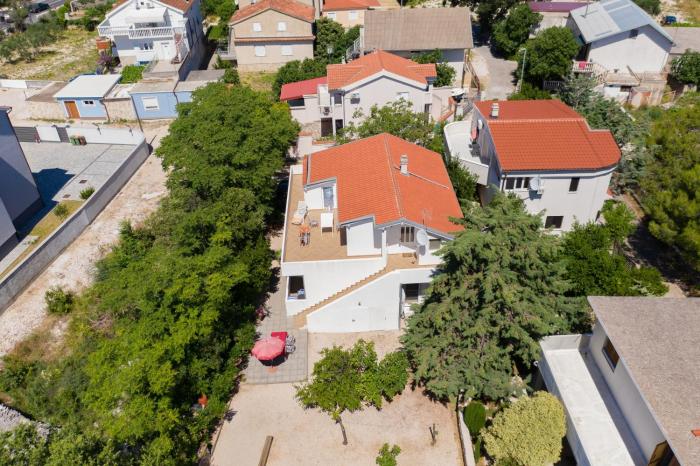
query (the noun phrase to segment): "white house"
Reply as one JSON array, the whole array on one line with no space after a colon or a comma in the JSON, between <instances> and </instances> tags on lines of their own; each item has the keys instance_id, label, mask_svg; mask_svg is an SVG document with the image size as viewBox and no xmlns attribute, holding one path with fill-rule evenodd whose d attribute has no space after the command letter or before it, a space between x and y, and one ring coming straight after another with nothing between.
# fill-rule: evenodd
<instances>
[{"instance_id":1,"label":"white house","mask_svg":"<svg viewBox=\"0 0 700 466\"><path fill-rule=\"evenodd\" d=\"M107 13L105 19L98 27L99 35L112 41L113 55L118 56L122 65L137 64L147 64L155 61L178 66L174 67L164 66L162 71L175 71L179 68L188 68L183 71L183 79L189 70L198 66L204 54L204 37L199 0L125 0L117 3L112 10Z\"/></svg>"},{"instance_id":2,"label":"white house","mask_svg":"<svg viewBox=\"0 0 700 466\"><path fill-rule=\"evenodd\" d=\"M589 302L595 314L596 322L592 334L551 336L541 340L541 358L537 365L547 389L563 402L567 418L567 439L577 464L595 466L695 466L700 464L700 348L697 341L700 324L700 298L590 297Z\"/></svg>"},{"instance_id":3,"label":"white house","mask_svg":"<svg viewBox=\"0 0 700 466\"><path fill-rule=\"evenodd\" d=\"M631 0L602 0L571 10L567 25L582 44L582 49L572 68L572 72L590 74L596 77L605 95L637 105L644 103L655 104L660 102L666 81L665 66L673 44L673 39L657 22Z\"/></svg>"},{"instance_id":4,"label":"white house","mask_svg":"<svg viewBox=\"0 0 700 466\"><path fill-rule=\"evenodd\" d=\"M453 157L458 158L465 167L478 178L479 191L482 202L488 203L495 190L514 193L524 201L526 209L533 214L544 213L545 226L558 231L569 231L575 222L583 223L595 221L606 198L611 176L620 158L620 152L609 130L592 130L584 118L559 100L485 101L475 103L472 121L460 121L446 125L444 130L448 152Z\"/></svg>"},{"instance_id":5,"label":"white house","mask_svg":"<svg viewBox=\"0 0 700 466\"><path fill-rule=\"evenodd\" d=\"M437 120L455 104L451 98L452 88L434 88L433 83L437 76L435 64L419 64L411 60L380 50L363 56L346 64L327 65L327 76L284 85L281 90L280 99L288 102L293 117L306 129L322 136L332 135L351 122L358 123L369 114L372 106L383 106L399 99L403 99L410 103L415 113L426 113Z\"/></svg>"},{"instance_id":6,"label":"white house","mask_svg":"<svg viewBox=\"0 0 700 466\"><path fill-rule=\"evenodd\" d=\"M403 313L410 311L410 305L421 299L440 260L435 253L445 241L449 241L462 228L449 219L462 217L460 206L440 155L389 134L382 134L307 155L301 164L291 168L281 264L287 316L295 316L296 325L314 332L348 332L397 329Z\"/></svg>"}]
</instances>

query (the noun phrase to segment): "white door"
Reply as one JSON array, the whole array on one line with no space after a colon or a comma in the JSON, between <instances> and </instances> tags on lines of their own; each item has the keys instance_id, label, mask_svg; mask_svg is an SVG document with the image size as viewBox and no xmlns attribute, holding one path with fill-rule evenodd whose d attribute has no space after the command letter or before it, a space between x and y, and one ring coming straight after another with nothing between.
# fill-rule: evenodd
<instances>
[{"instance_id":1,"label":"white door","mask_svg":"<svg viewBox=\"0 0 700 466\"><path fill-rule=\"evenodd\" d=\"M165 60L170 60L175 56L174 49L173 45L171 41L159 41L155 43L156 55L158 59Z\"/></svg>"}]
</instances>

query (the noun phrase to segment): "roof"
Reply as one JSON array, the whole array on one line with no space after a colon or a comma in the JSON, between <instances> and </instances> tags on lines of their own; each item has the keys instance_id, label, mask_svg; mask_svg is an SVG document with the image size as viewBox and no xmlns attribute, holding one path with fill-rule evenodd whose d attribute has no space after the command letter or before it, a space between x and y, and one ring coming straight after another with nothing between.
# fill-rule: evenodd
<instances>
[{"instance_id":1,"label":"roof","mask_svg":"<svg viewBox=\"0 0 700 466\"><path fill-rule=\"evenodd\" d=\"M193 91L209 83L218 81L222 79L225 72L222 68L217 70L193 70L188 73L186 80L178 82L175 88L175 92L189 91Z\"/></svg>"},{"instance_id":2,"label":"roof","mask_svg":"<svg viewBox=\"0 0 700 466\"><path fill-rule=\"evenodd\" d=\"M490 117L493 101L482 101L475 104L478 110L485 119L491 132L500 166L504 171L561 170L597 170L615 166L620 160L620 151L609 130L592 130L583 117L560 101L552 100L499 101L499 115L497 119Z\"/></svg>"},{"instance_id":3,"label":"roof","mask_svg":"<svg viewBox=\"0 0 700 466\"><path fill-rule=\"evenodd\" d=\"M561 13L568 12L579 7L584 4L581 2L574 2L552 1L531 1L527 3L532 12L545 13L552 13L556 12Z\"/></svg>"},{"instance_id":4,"label":"roof","mask_svg":"<svg viewBox=\"0 0 700 466\"><path fill-rule=\"evenodd\" d=\"M359 140L308 155L304 164L304 186L330 179L336 179L338 196L338 219L341 224L364 218L373 217L376 225L380 225L403 220L425 225L430 230L447 234L461 230L461 226L451 223L450 217L462 218L461 209L445 167L441 155L387 133ZM402 155L407 155L409 175L401 175L400 170L400 159Z\"/></svg>"},{"instance_id":5,"label":"roof","mask_svg":"<svg viewBox=\"0 0 700 466\"><path fill-rule=\"evenodd\" d=\"M357 10L368 9L372 7L379 7L380 5L379 0L325 0L323 4L323 11Z\"/></svg>"},{"instance_id":6,"label":"roof","mask_svg":"<svg viewBox=\"0 0 700 466\"><path fill-rule=\"evenodd\" d=\"M280 96L280 100L284 101L302 98L305 95L311 95L316 94L318 85L325 85L328 79L324 76L322 77L314 78L296 82L284 84L281 88Z\"/></svg>"},{"instance_id":7,"label":"roof","mask_svg":"<svg viewBox=\"0 0 700 466\"><path fill-rule=\"evenodd\" d=\"M663 27L664 30L670 35L674 42L670 54L682 54L689 49L693 51L700 52L700 27Z\"/></svg>"},{"instance_id":8,"label":"roof","mask_svg":"<svg viewBox=\"0 0 700 466\"><path fill-rule=\"evenodd\" d=\"M154 0L155 2L163 4L184 12L188 10L194 2L194 0L190 1L191 0ZM116 9L117 8L129 0L117 0L114 5L112 9Z\"/></svg>"},{"instance_id":9,"label":"roof","mask_svg":"<svg viewBox=\"0 0 700 466\"><path fill-rule=\"evenodd\" d=\"M696 298L603 297L588 297L589 301L599 322L616 350L682 466L700 465L700 438L692 435L691 430L700 428L700 345L697 340L700 327L700 299Z\"/></svg>"},{"instance_id":10,"label":"roof","mask_svg":"<svg viewBox=\"0 0 700 466\"><path fill-rule=\"evenodd\" d=\"M313 22L315 17L315 11L313 6L308 5L292 0L262 0L236 11L230 20L230 24L235 24L267 10L274 10L292 17L309 22Z\"/></svg>"},{"instance_id":11,"label":"roof","mask_svg":"<svg viewBox=\"0 0 700 466\"><path fill-rule=\"evenodd\" d=\"M165 78L149 78L141 80L134 85L130 91L131 94L142 93L173 92L177 83L177 77L169 77Z\"/></svg>"},{"instance_id":12,"label":"roof","mask_svg":"<svg viewBox=\"0 0 700 466\"><path fill-rule=\"evenodd\" d=\"M75 78L54 95L54 98L102 98L111 90L121 77L121 74L108 74L106 75L80 75Z\"/></svg>"},{"instance_id":13,"label":"roof","mask_svg":"<svg viewBox=\"0 0 700 466\"><path fill-rule=\"evenodd\" d=\"M364 36L365 48L369 50L376 49L391 51L400 51L446 49L465 49L473 47L470 13L468 8L408 8L388 10L370 10L365 13Z\"/></svg>"},{"instance_id":14,"label":"roof","mask_svg":"<svg viewBox=\"0 0 700 466\"><path fill-rule=\"evenodd\" d=\"M570 15L580 31L586 44L611 36L645 26L650 26L671 42L674 41L661 26L642 9L631 0L603 0L587 4L571 11Z\"/></svg>"},{"instance_id":15,"label":"roof","mask_svg":"<svg viewBox=\"0 0 700 466\"><path fill-rule=\"evenodd\" d=\"M411 60L380 50L378 50L345 64L332 64L327 66L328 85L329 89L339 89L367 78L381 72L385 71L422 84L428 84L428 78L433 78L437 76L435 64L419 64Z\"/></svg>"}]
</instances>

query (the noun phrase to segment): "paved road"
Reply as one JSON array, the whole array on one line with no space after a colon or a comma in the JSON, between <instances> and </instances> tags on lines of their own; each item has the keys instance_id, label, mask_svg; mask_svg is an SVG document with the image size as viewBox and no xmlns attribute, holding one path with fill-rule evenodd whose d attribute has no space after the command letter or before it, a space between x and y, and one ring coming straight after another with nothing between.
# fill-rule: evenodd
<instances>
[{"instance_id":1,"label":"paved road","mask_svg":"<svg viewBox=\"0 0 700 466\"><path fill-rule=\"evenodd\" d=\"M488 77L486 81L486 88L482 95L484 99L504 99L515 90L513 72L517 66L517 62L495 57L492 53L488 45L481 45L472 50L482 57L488 70Z\"/></svg>"}]
</instances>

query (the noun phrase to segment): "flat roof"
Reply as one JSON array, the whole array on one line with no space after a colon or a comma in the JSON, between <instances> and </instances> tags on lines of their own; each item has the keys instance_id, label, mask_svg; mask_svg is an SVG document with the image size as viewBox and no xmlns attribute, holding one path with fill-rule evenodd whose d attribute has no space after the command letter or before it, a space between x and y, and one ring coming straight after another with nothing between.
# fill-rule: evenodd
<instances>
[{"instance_id":1,"label":"flat roof","mask_svg":"<svg viewBox=\"0 0 700 466\"><path fill-rule=\"evenodd\" d=\"M681 464L686 466L700 465L700 438L693 435L690 430L700 429L700 298L601 297L589 297L588 300L598 320L620 357Z\"/></svg>"},{"instance_id":2,"label":"flat roof","mask_svg":"<svg viewBox=\"0 0 700 466\"><path fill-rule=\"evenodd\" d=\"M226 70L195 70L188 73L186 80L178 82L175 88L175 91L193 91L209 83L221 80Z\"/></svg>"},{"instance_id":3,"label":"flat roof","mask_svg":"<svg viewBox=\"0 0 700 466\"><path fill-rule=\"evenodd\" d=\"M54 98L102 98L111 90L121 77L121 74L110 74L108 75L80 75L75 78L54 95Z\"/></svg>"},{"instance_id":4,"label":"flat roof","mask_svg":"<svg viewBox=\"0 0 700 466\"><path fill-rule=\"evenodd\" d=\"M177 77L171 77L169 78L149 78L142 80L135 84L129 93L141 93L164 92L171 92L174 90L177 83Z\"/></svg>"},{"instance_id":5,"label":"flat roof","mask_svg":"<svg viewBox=\"0 0 700 466\"><path fill-rule=\"evenodd\" d=\"M674 44L669 52L672 54L683 54L688 49L693 51L700 52L700 27L677 27L667 26L662 28L672 37Z\"/></svg>"}]
</instances>

